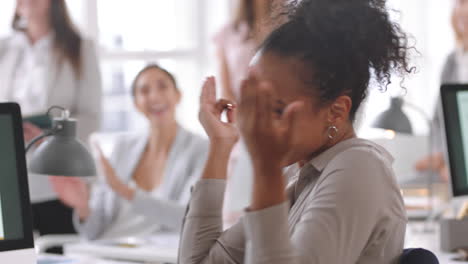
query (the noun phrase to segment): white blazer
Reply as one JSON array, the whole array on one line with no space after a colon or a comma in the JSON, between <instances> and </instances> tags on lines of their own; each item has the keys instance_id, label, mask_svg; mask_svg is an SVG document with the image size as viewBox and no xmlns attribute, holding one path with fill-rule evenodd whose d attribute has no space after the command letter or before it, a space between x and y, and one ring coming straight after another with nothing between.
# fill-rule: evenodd
<instances>
[{"instance_id":1,"label":"white blazer","mask_svg":"<svg viewBox=\"0 0 468 264\"><path fill-rule=\"evenodd\" d=\"M74 221L75 227L81 235L89 239L101 239L113 237L121 237L141 235L142 230L151 230L147 228L156 225L165 229L176 231L180 229L190 195L190 188L200 177L206 161L209 146L208 141L184 129L179 127L174 142L171 147L165 167L163 180L160 186L156 189L157 197L152 194L138 189L133 200L129 202L115 193L108 185L102 176L93 187L89 202L91 213L86 221L81 223L75 213ZM130 183L136 168L142 156L148 141L148 132L129 132L118 136L115 140L115 146L109 160L114 169L123 182ZM124 218L133 223L133 228L115 226L117 220L125 203L129 204L131 210L128 211L129 215ZM134 221L138 216L140 221Z\"/></svg>"},{"instance_id":2,"label":"white blazer","mask_svg":"<svg viewBox=\"0 0 468 264\"><path fill-rule=\"evenodd\" d=\"M83 39L82 44L82 73L79 78L75 75L71 64L65 60L59 65L55 63L55 58L51 59L48 67L47 76L42 79L46 81L46 85L37 85L44 88L43 94L46 98L46 108L57 104L70 110L71 116L78 119L78 136L82 142L87 142L88 135L99 129L101 110L102 84L96 51L92 41ZM24 45L19 45L19 38L23 37L21 32L15 32L14 34L6 38L0 40L0 102L13 101L11 97L16 67L23 51ZM32 202L41 202L56 199L57 195L53 192L47 177L32 175L29 178L31 198ZM37 109L37 112L44 112L48 109ZM50 56L54 56L52 51Z\"/></svg>"}]
</instances>

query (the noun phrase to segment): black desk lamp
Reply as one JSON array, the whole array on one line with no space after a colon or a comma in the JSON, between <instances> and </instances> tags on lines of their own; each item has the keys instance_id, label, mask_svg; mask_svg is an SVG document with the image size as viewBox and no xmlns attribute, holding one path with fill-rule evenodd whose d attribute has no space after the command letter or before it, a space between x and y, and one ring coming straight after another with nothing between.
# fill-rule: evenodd
<instances>
[{"instance_id":1,"label":"black desk lamp","mask_svg":"<svg viewBox=\"0 0 468 264\"><path fill-rule=\"evenodd\" d=\"M33 153L30 162L29 170L35 174L77 177L96 176L96 168L92 156L86 148L76 137L76 131L77 121L69 117L69 111L62 107L54 106L48 110L47 115L50 116L50 112L54 109L59 109L63 112L61 118L53 118L52 129L46 131L41 135L33 139L26 148L26 152L30 150L32 146L41 140L47 138L43 143L41 143Z\"/></svg>"}]
</instances>

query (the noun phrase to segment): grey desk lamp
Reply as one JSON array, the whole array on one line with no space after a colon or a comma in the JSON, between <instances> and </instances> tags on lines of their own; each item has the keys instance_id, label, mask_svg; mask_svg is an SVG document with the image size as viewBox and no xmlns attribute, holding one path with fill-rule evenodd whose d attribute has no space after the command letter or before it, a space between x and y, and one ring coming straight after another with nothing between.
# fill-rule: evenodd
<instances>
[{"instance_id":1,"label":"grey desk lamp","mask_svg":"<svg viewBox=\"0 0 468 264\"><path fill-rule=\"evenodd\" d=\"M404 102L402 98L398 97L393 97L391 100L390 108L379 115L374 122L372 126L376 128L380 128L388 130L392 130L398 133L413 134L413 130L410 122L407 116L402 109Z\"/></svg>"},{"instance_id":2,"label":"grey desk lamp","mask_svg":"<svg viewBox=\"0 0 468 264\"><path fill-rule=\"evenodd\" d=\"M81 177L92 176L96 176L96 168L92 156L86 148L76 137L76 131L77 121L69 117L69 111L62 107L54 106L48 110L47 115L49 115L53 109L58 109L62 110L62 114L61 118L54 118L52 124L52 129L46 131L41 135L33 139L26 148L26 152L30 150L32 146L41 140L45 139L45 141L39 145L32 155L29 168L30 172L45 175Z\"/></svg>"},{"instance_id":3,"label":"grey desk lamp","mask_svg":"<svg viewBox=\"0 0 468 264\"><path fill-rule=\"evenodd\" d=\"M429 130L428 143L428 154L432 153L432 137L431 120L423 110L416 106L405 101L400 97L393 97L391 100L390 108L380 114L372 124L373 127L382 129L391 130L397 133L402 133L414 135L411 124L406 114L402 110L403 104L418 112L424 119L427 124ZM426 220L429 221L436 217L439 212L434 211L433 196L433 184L441 180L440 178L429 170L427 175L423 176L422 180L428 190L428 205L430 206Z\"/></svg>"}]
</instances>

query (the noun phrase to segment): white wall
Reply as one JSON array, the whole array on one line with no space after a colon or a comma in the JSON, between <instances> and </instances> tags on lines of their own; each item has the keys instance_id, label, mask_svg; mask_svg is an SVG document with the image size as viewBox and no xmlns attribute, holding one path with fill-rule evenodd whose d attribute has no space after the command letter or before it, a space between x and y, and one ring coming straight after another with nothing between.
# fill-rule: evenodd
<instances>
[{"instance_id":1,"label":"white wall","mask_svg":"<svg viewBox=\"0 0 468 264\"><path fill-rule=\"evenodd\" d=\"M10 27L13 14L14 10L15 1L13 0L1 0L0 3L0 36L3 36L11 32Z\"/></svg>"}]
</instances>

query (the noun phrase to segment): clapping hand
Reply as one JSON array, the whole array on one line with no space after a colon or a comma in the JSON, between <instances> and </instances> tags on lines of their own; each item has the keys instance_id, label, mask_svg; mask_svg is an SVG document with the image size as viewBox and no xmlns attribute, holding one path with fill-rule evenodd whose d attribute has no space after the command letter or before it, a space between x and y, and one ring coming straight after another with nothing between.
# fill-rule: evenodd
<instances>
[{"instance_id":1,"label":"clapping hand","mask_svg":"<svg viewBox=\"0 0 468 264\"><path fill-rule=\"evenodd\" d=\"M96 147L98 154L98 160L101 167L107 183L112 189L116 193L128 200L132 200L134 196L135 191L126 184L120 179L109 161L104 154L101 148L97 144Z\"/></svg>"}]
</instances>

